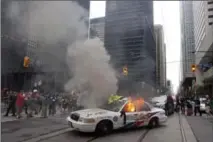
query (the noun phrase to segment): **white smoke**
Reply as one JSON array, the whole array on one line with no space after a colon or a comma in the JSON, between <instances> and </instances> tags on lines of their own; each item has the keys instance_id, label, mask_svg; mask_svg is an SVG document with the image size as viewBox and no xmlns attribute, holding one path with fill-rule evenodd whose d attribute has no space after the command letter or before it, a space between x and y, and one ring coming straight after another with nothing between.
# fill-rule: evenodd
<instances>
[{"instance_id":1,"label":"white smoke","mask_svg":"<svg viewBox=\"0 0 213 142\"><path fill-rule=\"evenodd\" d=\"M93 107L97 105L100 105L100 100L117 91L117 81L114 70L112 68L108 63L110 58L107 54L104 47L103 48L103 43L98 39L94 39L92 40L82 41L78 41L74 44L71 45L68 49L68 56L71 57L71 63L69 60L68 62L74 69L73 68L74 77L66 84L65 89L67 90L71 90L77 86L79 88L83 91L82 88L85 85L89 85L86 91L88 91L91 95L85 103L83 101L83 105L89 107Z\"/></svg>"},{"instance_id":2,"label":"white smoke","mask_svg":"<svg viewBox=\"0 0 213 142\"><path fill-rule=\"evenodd\" d=\"M9 14L10 18L16 23L18 33L29 38L35 37L38 42L45 43L41 46L36 51L37 56L41 59L45 59L46 55L49 54L56 58L46 59L49 61L48 64L51 64L51 70L53 66L56 68L60 68L60 63L56 65L59 59L61 62L67 56L67 62L70 68L70 73L73 77L65 86L66 91L72 91L76 87L83 89L85 89L80 92L84 92L86 88L89 89L89 97L83 105L87 107L94 107L100 100L108 95L117 91L117 81L114 70L112 68L109 64L109 56L105 50L101 41L97 39L88 40L86 36L88 32L88 28L85 21L89 20L85 17L88 17L88 11L79 6L76 2L63 1L30 1L26 2L22 1L23 2L12 2L11 7ZM67 51L67 55L64 55L64 51L60 45L54 46L57 43L63 41L68 45L65 52ZM89 87L85 88L86 83ZM50 45L54 45L51 49ZM45 52L46 54L42 54Z\"/></svg>"},{"instance_id":3,"label":"white smoke","mask_svg":"<svg viewBox=\"0 0 213 142\"><path fill-rule=\"evenodd\" d=\"M204 78L202 73L198 68L195 73L196 79L196 85L201 86L205 85L203 83Z\"/></svg>"}]
</instances>

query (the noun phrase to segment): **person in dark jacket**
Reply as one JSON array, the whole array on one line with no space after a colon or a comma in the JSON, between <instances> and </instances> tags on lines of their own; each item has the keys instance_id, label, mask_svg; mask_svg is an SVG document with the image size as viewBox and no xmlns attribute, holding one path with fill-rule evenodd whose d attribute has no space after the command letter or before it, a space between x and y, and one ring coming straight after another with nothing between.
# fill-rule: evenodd
<instances>
[{"instance_id":1,"label":"person in dark jacket","mask_svg":"<svg viewBox=\"0 0 213 142\"><path fill-rule=\"evenodd\" d=\"M185 97L181 98L180 102L181 110L182 114L185 114L185 98L183 98Z\"/></svg>"},{"instance_id":2,"label":"person in dark jacket","mask_svg":"<svg viewBox=\"0 0 213 142\"><path fill-rule=\"evenodd\" d=\"M171 95L168 95L167 98L165 106L165 110L167 115L169 115L173 113L174 111L174 101Z\"/></svg>"},{"instance_id":3,"label":"person in dark jacket","mask_svg":"<svg viewBox=\"0 0 213 142\"><path fill-rule=\"evenodd\" d=\"M12 116L17 116L15 115L16 109L16 105L15 107L16 101L16 93L13 93L11 90L9 93L9 106L8 106L6 114L3 116L8 116L8 115L10 111L11 109L12 111Z\"/></svg>"},{"instance_id":4,"label":"person in dark jacket","mask_svg":"<svg viewBox=\"0 0 213 142\"><path fill-rule=\"evenodd\" d=\"M194 116L198 115L196 114L199 113L200 113L200 116L202 116L202 112L200 110L200 101L199 97L195 97L195 102L194 100L195 104L194 111Z\"/></svg>"},{"instance_id":5,"label":"person in dark jacket","mask_svg":"<svg viewBox=\"0 0 213 142\"><path fill-rule=\"evenodd\" d=\"M47 93L42 93L42 95L40 95L40 99L42 103L41 116L43 118L47 118L47 117L48 103L49 105Z\"/></svg>"},{"instance_id":6,"label":"person in dark jacket","mask_svg":"<svg viewBox=\"0 0 213 142\"><path fill-rule=\"evenodd\" d=\"M191 103L191 100L189 98L186 102L187 111L187 115L190 116L193 114L193 107Z\"/></svg>"}]
</instances>

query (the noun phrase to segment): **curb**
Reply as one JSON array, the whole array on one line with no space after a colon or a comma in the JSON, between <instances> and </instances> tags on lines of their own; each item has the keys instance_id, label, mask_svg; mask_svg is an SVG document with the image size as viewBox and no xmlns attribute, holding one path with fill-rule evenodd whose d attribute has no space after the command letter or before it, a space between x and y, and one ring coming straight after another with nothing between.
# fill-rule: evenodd
<instances>
[{"instance_id":1,"label":"curb","mask_svg":"<svg viewBox=\"0 0 213 142\"><path fill-rule=\"evenodd\" d=\"M183 129L183 124L181 115L179 114L178 113L179 120L180 130L181 132L182 142L187 142L187 141L184 128Z\"/></svg>"},{"instance_id":2,"label":"curb","mask_svg":"<svg viewBox=\"0 0 213 142\"><path fill-rule=\"evenodd\" d=\"M189 122L188 124L188 119L187 121L185 114L184 116L183 114L181 119L184 120L181 122L185 121L185 123L186 124L182 125L182 128L185 134L186 140L186 142L189 140L189 142L199 142L199 141L194 132L190 124ZM189 130L186 130L187 129Z\"/></svg>"}]
</instances>

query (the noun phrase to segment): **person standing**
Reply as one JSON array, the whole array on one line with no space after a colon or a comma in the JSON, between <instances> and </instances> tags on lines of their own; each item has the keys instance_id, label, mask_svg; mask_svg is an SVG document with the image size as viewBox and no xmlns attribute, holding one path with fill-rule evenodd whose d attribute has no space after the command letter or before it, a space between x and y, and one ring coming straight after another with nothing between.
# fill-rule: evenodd
<instances>
[{"instance_id":1,"label":"person standing","mask_svg":"<svg viewBox=\"0 0 213 142\"><path fill-rule=\"evenodd\" d=\"M40 95L40 99L42 104L41 113L41 118L47 118L47 114L48 104L48 98L47 93L44 93Z\"/></svg>"},{"instance_id":2,"label":"person standing","mask_svg":"<svg viewBox=\"0 0 213 142\"><path fill-rule=\"evenodd\" d=\"M56 98L54 94L52 92L51 96L52 95L50 98L50 102L49 111L49 115L53 115L52 116L56 113Z\"/></svg>"},{"instance_id":3,"label":"person standing","mask_svg":"<svg viewBox=\"0 0 213 142\"><path fill-rule=\"evenodd\" d=\"M212 97L210 99L210 114L213 115L213 94Z\"/></svg>"},{"instance_id":4,"label":"person standing","mask_svg":"<svg viewBox=\"0 0 213 142\"><path fill-rule=\"evenodd\" d=\"M38 92L35 88L35 91L34 89L29 100L29 105L28 105L30 113L29 111L28 116L29 117L33 117L33 111L35 115L36 114L37 104L36 105L37 101L37 92Z\"/></svg>"},{"instance_id":5,"label":"person standing","mask_svg":"<svg viewBox=\"0 0 213 142\"><path fill-rule=\"evenodd\" d=\"M7 117L10 111L11 109L12 111L12 116L15 116L16 108L15 109L16 105L15 106L16 102L16 94L11 91L9 93L9 105L7 109L6 113L7 114L3 115Z\"/></svg>"},{"instance_id":6,"label":"person standing","mask_svg":"<svg viewBox=\"0 0 213 142\"><path fill-rule=\"evenodd\" d=\"M206 108L205 112L206 111L207 116L210 116L210 99L208 95L206 95L206 103L205 104Z\"/></svg>"},{"instance_id":7,"label":"person standing","mask_svg":"<svg viewBox=\"0 0 213 142\"><path fill-rule=\"evenodd\" d=\"M200 110L200 101L199 97L195 97L195 103L194 112L194 116L196 116L198 112L199 114L200 112L200 116L202 116L202 112Z\"/></svg>"},{"instance_id":8,"label":"person standing","mask_svg":"<svg viewBox=\"0 0 213 142\"><path fill-rule=\"evenodd\" d=\"M24 98L25 95L22 90L17 96L16 103L16 107L17 117L18 119L22 117L21 116L22 109L24 105L24 100L25 96Z\"/></svg>"}]
</instances>

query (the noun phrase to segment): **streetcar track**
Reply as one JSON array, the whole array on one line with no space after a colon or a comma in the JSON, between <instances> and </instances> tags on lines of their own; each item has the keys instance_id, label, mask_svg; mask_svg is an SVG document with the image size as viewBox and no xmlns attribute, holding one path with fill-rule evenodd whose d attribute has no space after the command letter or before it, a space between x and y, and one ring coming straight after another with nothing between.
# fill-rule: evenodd
<instances>
[{"instance_id":1,"label":"streetcar track","mask_svg":"<svg viewBox=\"0 0 213 142\"><path fill-rule=\"evenodd\" d=\"M137 142L143 142L144 139L150 130L145 130L145 131L139 138Z\"/></svg>"},{"instance_id":2,"label":"streetcar track","mask_svg":"<svg viewBox=\"0 0 213 142\"><path fill-rule=\"evenodd\" d=\"M65 128L58 130L45 134L39 136L26 139L21 141L22 142L37 142L45 140L50 138L53 137L66 133L72 130L71 128Z\"/></svg>"},{"instance_id":3,"label":"streetcar track","mask_svg":"<svg viewBox=\"0 0 213 142\"><path fill-rule=\"evenodd\" d=\"M99 138L98 136L96 137L94 137L86 141L87 142L91 142Z\"/></svg>"},{"instance_id":4,"label":"streetcar track","mask_svg":"<svg viewBox=\"0 0 213 142\"><path fill-rule=\"evenodd\" d=\"M135 142L143 142L144 139L150 130L145 129L143 133L139 136L139 139ZM94 137L86 141L87 142L91 142L98 139L99 138L101 138L101 136L97 136L95 137Z\"/></svg>"},{"instance_id":5,"label":"streetcar track","mask_svg":"<svg viewBox=\"0 0 213 142\"><path fill-rule=\"evenodd\" d=\"M180 129L182 142L187 142L187 141L184 128L183 129L182 119L180 115L180 113L178 113L179 121Z\"/></svg>"},{"instance_id":6,"label":"streetcar track","mask_svg":"<svg viewBox=\"0 0 213 142\"><path fill-rule=\"evenodd\" d=\"M39 142L43 141L47 139L49 139L56 136L69 132L71 129L69 128L65 129L62 129L58 131L52 132L38 136L39 137L35 137L23 140L22 142ZM147 134L150 130L144 129L144 130L141 135L140 135L138 140L135 141L137 142L143 142L143 140ZM92 136L94 137L90 138L84 142L91 142L100 138L103 138L100 136Z\"/></svg>"}]
</instances>

